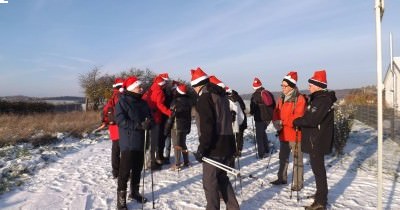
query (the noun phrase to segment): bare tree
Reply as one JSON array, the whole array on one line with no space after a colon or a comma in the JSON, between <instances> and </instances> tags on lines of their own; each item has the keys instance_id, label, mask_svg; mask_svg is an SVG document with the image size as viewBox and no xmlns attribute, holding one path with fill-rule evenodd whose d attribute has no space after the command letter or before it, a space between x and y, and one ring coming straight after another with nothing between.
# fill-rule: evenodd
<instances>
[{"instance_id":1,"label":"bare tree","mask_svg":"<svg viewBox=\"0 0 400 210\"><path fill-rule=\"evenodd\" d=\"M101 75L100 69L98 67L94 67L92 70L85 74L79 74L79 80L80 86L84 89L87 99L86 101L91 105L90 107L94 110L98 110L100 105L103 104L106 99L109 98L112 93L112 86L114 77L109 75ZM89 108L87 103L86 107Z\"/></svg>"}]
</instances>

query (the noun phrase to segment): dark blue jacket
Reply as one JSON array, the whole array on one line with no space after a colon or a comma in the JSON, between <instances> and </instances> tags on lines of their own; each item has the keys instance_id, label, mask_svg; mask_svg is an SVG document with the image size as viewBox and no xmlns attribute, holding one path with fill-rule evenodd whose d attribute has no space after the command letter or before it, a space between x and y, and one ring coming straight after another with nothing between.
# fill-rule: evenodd
<instances>
[{"instance_id":1,"label":"dark blue jacket","mask_svg":"<svg viewBox=\"0 0 400 210\"><path fill-rule=\"evenodd\" d=\"M147 118L151 119L151 113L148 104L143 100L141 98L142 95L129 92L125 91L120 97L115 107L115 114L116 122L118 126L119 130L119 144L121 152L126 150L133 151L144 151L144 131L141 127L141 123Z\"/></svg>"}]
</instances>

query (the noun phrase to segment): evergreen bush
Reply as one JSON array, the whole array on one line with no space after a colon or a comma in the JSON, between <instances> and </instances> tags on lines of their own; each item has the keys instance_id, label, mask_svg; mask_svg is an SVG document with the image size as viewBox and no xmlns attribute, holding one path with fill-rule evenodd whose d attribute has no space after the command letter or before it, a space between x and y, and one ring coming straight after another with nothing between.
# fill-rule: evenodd
<instances>
[{"instance_id":1,"label":"evergreen bush","mask_svg":"<svg viewBox=\"0 0 400 210\"><path fill-rule=\"evenodd\" d=\"M343 150L347 142L347 140L350 134L353 122L354 116L354 109L348 106L336 106L335 108L334 121L334 136L333 149L334 147L333 154L335 156L339 156L344 154Z\"/></svg>"}]
</instances>

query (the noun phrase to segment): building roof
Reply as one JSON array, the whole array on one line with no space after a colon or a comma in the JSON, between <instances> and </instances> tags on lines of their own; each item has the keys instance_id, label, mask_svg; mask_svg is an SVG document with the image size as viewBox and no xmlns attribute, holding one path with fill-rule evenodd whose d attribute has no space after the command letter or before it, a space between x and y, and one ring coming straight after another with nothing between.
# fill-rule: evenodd
<instances>
[{"instance_id":1,"label":"building roof","mask_svg":"<svg viewBox=\"0 0 400 210\"><path fill-rule=\"evenodd\" d=\"M393 68L396 72L397 70L397 73L400 73L400 57L393 57ZM385 83L387 78L389 77L387 76L391 75L391 73L390 64L387 68L387 73L386 71L385 77L383 81Z\"/></svg>"}]
</instances>

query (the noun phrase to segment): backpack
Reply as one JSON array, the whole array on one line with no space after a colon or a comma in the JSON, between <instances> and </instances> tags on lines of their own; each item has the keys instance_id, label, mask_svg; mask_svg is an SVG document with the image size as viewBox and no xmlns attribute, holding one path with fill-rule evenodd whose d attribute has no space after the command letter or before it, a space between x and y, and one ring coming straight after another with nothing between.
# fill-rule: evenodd
<instances>
[{"instance_id":1,"label":"backpack","mask_svg":"<svg viewBox=\"0 0 400 210\"><path fill-rule=\"evenodd\" d=\"M110 107L108 107L106 113L109 125L113 125L117 123L115 121L114 110L114 106Z\"/></svg>"},{"instance_id":2,"label":"backpack","mask_svg":"<svg viewBox=\"0 0 400 210\"><path fill-rule=\"evenodd\" d=\"M112 95L114 96L110 99L111 101L110 106L108 106L106 112L106 116L108 120L108 124L111 125L112 125L116 124L115 117L114 112L115 114L115 97L119 98L118 97L118 95Z\"/></svg>"}]
</instances>

